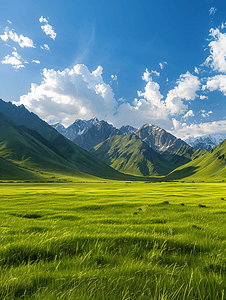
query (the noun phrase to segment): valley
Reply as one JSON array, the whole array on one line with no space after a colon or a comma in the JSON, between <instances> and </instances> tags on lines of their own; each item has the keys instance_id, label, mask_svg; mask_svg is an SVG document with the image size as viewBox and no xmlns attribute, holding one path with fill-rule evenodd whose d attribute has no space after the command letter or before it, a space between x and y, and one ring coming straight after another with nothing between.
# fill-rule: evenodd
<instances>
[{"instance_id":1,"label":"valley","mask_svg":"<svg viewBox=\"0 0 226 300\"><path fill-rule=\"evenodd\" d=\"M122 132L106 122L94 120L95 124L84 130L80 122L78 138L91 148L84 149L72 141L22 106L18 107L0 100L0 229L1 235L0 258L0 299L97 299L163 300L225 299L226 281L225 273L226 263L225 232L226 196L225 191L226 139L209 151L202 149L196 149L158 127L147 124L138 129L125 126Z\"/></svg>"}]
</instances>

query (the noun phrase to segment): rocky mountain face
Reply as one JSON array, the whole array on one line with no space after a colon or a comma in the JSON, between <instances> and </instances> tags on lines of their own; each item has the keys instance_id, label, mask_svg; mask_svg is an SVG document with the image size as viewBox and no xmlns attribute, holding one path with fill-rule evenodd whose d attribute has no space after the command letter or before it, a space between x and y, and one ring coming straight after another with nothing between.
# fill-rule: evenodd
<instances>
[{"instance_id":1,"label":"rocky mountain face","mask_svg":"<svg viewBox=\"0 0 226 300\"><path fill-rule=\"evenodd\" d=\"M67 128L62 125L62 124L58 122L59 123L57 123L53 125L51 125L53 128L57 130L60 134L65 135L65 132Z\"/></svg>"},{"instance_id":2,"label":"rocky mountain face","mask_svg":"<svg viewBox=\"0 0 226 300\"><path fill-rule=\"evenodd\" d=\"M77 136L73 141L76 144L88 151L89 150L100 143L113 136L122 134L121 131L103 120L89 128L87 131L82 134Z\"/></svg>"},{"instance_id":3,"label":"rocky mountain face","mask_svg":"<svg viewBox=\"0 0 226 300\"><path fill-rule=\"evenodd\" d=\"M63 124L57 123L51 126L54 128L60 133L72 141L78 136L87 132L87 131L91 126L99 124L99 120L96 118L92 118L92 119L85 121L87 120L80 120L82 119L75 120L75 122L68 127L67 128L62 125Z\"/></svg>"},{"instance_id":4,"label":"rocky mountain face","mask_svg":"<svg viewBox=\"0 0 226 300\"><path fill-rule=\"evenodd\" d=\"M134 127L129 125L125 125L127 126L123 126L119 128L120 132L124 135L130 134L135 132L136 130L137 132L137 128Z\"/></svg>"},{"instance_id":5,"label":"rocky mountain face","mask_svg":"<svg viewBox=\"0 0 226 300\"><path fill-rule=\"evenodd\" d=\"M196 149L200 148L209 151L213 148L219 144L226 138L226 134L217 134L215 135L207 135L195 138L191 137L185 140L188 144Z\"/></svg>"},{"instance_id":6,"label":"rocky mountain face","mask_svg":"<svg viewBox=\"0 0 226 300\"><path fill-rule=\"evenodd\" d=\"M164 152L165 151L171 147L174 146L174 152L176 148L180 148L183 145L187 145L187 143L177 138L163 129L157 126L153 125L145 124L136 131L135 130L135 134L139 136L140 139L148 144L151 148L160 153Z\"/></svg>"}]
</instances>

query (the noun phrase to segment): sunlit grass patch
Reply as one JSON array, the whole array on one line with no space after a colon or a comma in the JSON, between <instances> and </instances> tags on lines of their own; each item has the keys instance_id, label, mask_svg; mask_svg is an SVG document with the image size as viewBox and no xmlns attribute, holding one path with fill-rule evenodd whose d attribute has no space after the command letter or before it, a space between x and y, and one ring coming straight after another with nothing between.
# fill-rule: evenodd
<instances>
[{"instance_id":1,"label":"sunlit grass patch","mask_svg":"<svg viewBox=\"0 0 226 300\"><path fill-rule=\"evenodd\" d=\"M226 281L226 235L225 224L226 202L221 199L225 193L225 183L216 184L196 183L171 183L145 184L141 182L111 182L99 183L88 182L84 183L68 183L60 186L55 183L43 184L19 184L1 185L0 196L0 231L1 235L0 254L0 299L94 299L98 300L105 299L155 300L164 299L190 300L197 299L225 299ZM207 206L201 208L199 204Z\"/></svg>"}]
</instances>

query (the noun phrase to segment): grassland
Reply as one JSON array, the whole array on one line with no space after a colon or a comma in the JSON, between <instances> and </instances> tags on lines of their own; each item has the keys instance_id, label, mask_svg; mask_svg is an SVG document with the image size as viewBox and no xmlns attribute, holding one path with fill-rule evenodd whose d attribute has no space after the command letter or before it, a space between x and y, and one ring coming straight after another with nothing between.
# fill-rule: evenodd
<instances>
[{"instance_id":1,"label":"grassland","mask_svg":"<svg viewBox=\"0 0 226 300\"><path fill-rule=\"evenodd\" d=\"M0 299L85 299L130 300L147 299L159 300L184 299L221 300L226 299L226 186L225 182L205 183L160 182L156 183L144 182L124 182L108 181L96 182L85 181L69 183L0 183L0 229L1 233L0 256Z\"/></svg>"}]
</instances>

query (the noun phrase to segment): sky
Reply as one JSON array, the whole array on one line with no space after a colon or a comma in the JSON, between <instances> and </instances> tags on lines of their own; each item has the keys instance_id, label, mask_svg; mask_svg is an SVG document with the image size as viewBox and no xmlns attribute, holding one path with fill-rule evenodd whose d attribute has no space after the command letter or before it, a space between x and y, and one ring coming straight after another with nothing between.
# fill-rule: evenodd
<instances>
[{"instance_id":1,"label":"sky","mask_svg":"<svg viewBox=\"0 0 226 300\"><path fill-rule=\"evenodd\" d=\"M137 128L146 123L159 126L182 139L210 134L226 133L226 2L222 0L157 0L136 0L132 1L118 0L75 0L71 1L33 0L9 0L2 3L0 13L0 98L18 105L22 104L50 124L59 122L68 127L77 119L87 120L94 117L109 122L115 126L130 125Z\"/></svg>"}]
</instances>

